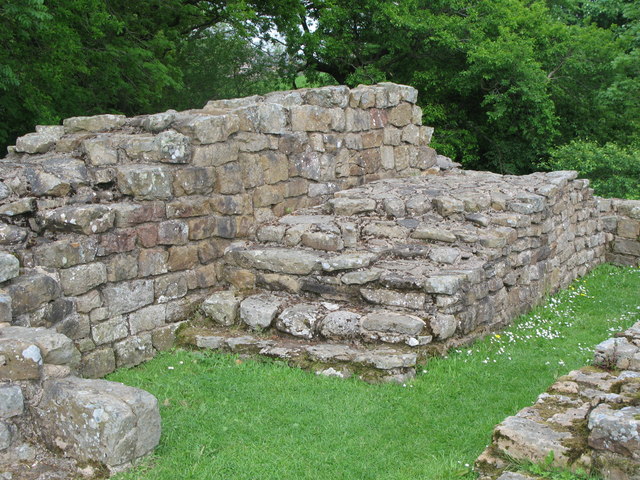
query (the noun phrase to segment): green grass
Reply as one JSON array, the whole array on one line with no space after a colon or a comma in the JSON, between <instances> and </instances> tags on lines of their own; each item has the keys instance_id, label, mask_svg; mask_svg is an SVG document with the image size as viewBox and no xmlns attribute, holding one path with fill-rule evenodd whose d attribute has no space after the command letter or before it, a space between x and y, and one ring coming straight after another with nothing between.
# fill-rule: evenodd
<instances>
[{"instance_id":1,"label":"green grass","mask_svg":"<svg viewBox=\"0 0 640 480\"><path fill-rule=\"evenodd\" d=\"M153 458L137 470L116 477L120 479L440 479L475 478L467 469L489 442L494 425L528 405L559 376L590 362L594 345L640 320L640 269L603 266L520 319L510 329L450 353L447 358L433 359L419 371L418 378L405 385L370 385L360 381L324 378L274 362L241 360L234 356L177 350L162 354L139 368L117 371L108 378L150 391L160 400L164 434Z\"/></svg>"}]
</instances>

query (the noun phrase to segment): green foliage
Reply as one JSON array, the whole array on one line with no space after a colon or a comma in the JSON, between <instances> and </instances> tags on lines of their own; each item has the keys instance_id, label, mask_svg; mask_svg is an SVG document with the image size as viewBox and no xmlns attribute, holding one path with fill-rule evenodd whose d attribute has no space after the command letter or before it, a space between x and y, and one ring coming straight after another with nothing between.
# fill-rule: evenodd
<instances>
[{"instance_id":1,"label":"green foliage","mask_svg":"<svg viewBox=\"0 0 640 480\"><path fill-rule=\"evenodd\" d=\"M607 143L601 146L594 142L582 141L574 141L551 151L550 160L543 165L552 170L577 170L581 177L589 179L596 194L606 197L612 197L632 199L640 199L640 146L621 147L613 143Z\"/></svg>"},{"instance_id":2,"label":"green foliage","mask_svg":"<svg viewBox=\"0 0 640 480\"><path fill-rule=\"evenodd\" d=\"M528 462L515 462L518 471L526 472L542 479L549 480L602 480L602 476L598 474L592 474L580 469L576 470L575 472L559 468L553 466L554 456L554 452L550 450L544 461L538 463Z\"/></svg>"},{"instance_id":3,"label":"green foliage","mask_svg":"<svg viewBox=\"0 0 640 480\"><path fill-rule=\"evenodd\" d=\"M260 362L230 355L182 351L166 352L137 368L115 372L108 378L148 390L158 398L164 431L154 458L143 468L120 475L119 479L290 479L473 479L470 467L489 442L495 425L534 401L556 378L588 363L593 357L593 346L640 320L637 295L640 284L640 269L604 265L519 320L510 329L450 353L448 358L431 358L416 379L402 386L390 384L370 385L361 381L327 378L287 367L285 363L268 361Z\"/></svg>"}]
</instances>

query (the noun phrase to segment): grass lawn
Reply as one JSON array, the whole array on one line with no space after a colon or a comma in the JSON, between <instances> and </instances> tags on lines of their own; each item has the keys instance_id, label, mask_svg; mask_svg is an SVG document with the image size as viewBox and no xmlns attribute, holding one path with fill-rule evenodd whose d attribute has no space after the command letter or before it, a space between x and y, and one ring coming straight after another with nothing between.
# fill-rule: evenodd
<instances>
[{"instance_id":1,"label":"grass lawn","mask_svg":"<svg viewBox=\"0 0 640 480\"><path fill-rule=\"evenodd\" d=\"M107 378L150 391L159 399L163 423L163 437L154 457L136 470L120 475L116 479L435 479L475 478L468 468L487 445L494 425L533 402L557 377L589 363L594 345L640 320L640 269L604 265L516 322L513 327L460 350L451 351L448 357L432 360L420 370L417 378L406 385L370 385L360 381L326 378L288 367L280 362L241 360L235 356L178 350L162 354L138 368L117 371Z\"/></svg>"}]
</instances>

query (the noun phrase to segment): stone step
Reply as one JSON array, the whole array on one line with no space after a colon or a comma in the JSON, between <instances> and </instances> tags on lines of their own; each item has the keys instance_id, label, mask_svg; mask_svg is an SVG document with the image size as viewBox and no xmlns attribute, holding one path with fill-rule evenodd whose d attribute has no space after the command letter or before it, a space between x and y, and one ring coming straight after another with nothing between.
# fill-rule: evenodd
<instances>
[{"instance_id":1,"label":"stone step","mask_svg":"<svg viewBox=\"0 0 640 480\"><path fill-rule=\"evenodd\" d=\"M284 360L291 365L300 367L322 375L344 378L355 376L363 380L372 382L387 381L403 382L415 376L415 369L418 358L418 354L405 349L384 347L368 347L326 342L314 342L274 335L268 336L235 332L231 332L227 329L209 329L189 327L180 332L180 341L185 345L204 349L248 355L257 355Z\"/></svg>"},{"instance_id":2,"label":"stone step","mask_svg":"<svg viewBox=\"0 0 640 480\"><path fill-rule=\"evenodd\" d=\"M371 344L387 344L406 346L410 349L419 349L430 345L434 339L443 340L454 334L456 326L455 318L451 315L427 314L418 315L407 310L382 308L376 306L326 302L314 298L294 296L286 294L266 292L244 296L233 291L221 291L213 294L205 300L201 307L202 314L213 326L239 328L249 332L271 332L277 335L313 341L336 341L348 343Z\"/></svg>"}]
</instances>

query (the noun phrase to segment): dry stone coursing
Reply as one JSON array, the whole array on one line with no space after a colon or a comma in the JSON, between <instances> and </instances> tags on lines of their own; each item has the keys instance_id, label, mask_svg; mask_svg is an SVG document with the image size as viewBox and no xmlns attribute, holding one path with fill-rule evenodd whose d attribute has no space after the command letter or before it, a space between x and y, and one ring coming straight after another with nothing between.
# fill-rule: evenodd
<instances>
[{"instance_id":1,"label":"dry stone coursing","mask_svg":"<svg viewBox=\"0 0 640 480\"><path fill-rule=\"evenodd\" d=\"M640 408L637 404L640 390L640 322L624 332L597 345L594 356L594 367L586 367L559 378L547 391L539 396L535 404L508 418L496 427L491 444L476 462L476 470L483 474L482 480L502 479L501 471L508 467L507 459L543 462L551 450L554 454L553 465L572 469L594 470L601 473L606 480L629 480L640 478Z\"/></svg>"},{"instance_id":2,"label":"dry stone coursing","mask_svg":"<svg viewBox=\"0 0 640 480\"><path fill-rule=\"evenodd\" d=\"M376 378L375 369L396 380L411 374L420 354L470 339L504 323L537 301L542 291L560 287L602 260L607 238L610 260L628 263L638 256L634 247L635 207L617 201L600 203L608 233L602 232L588 185L565 172L521 178L471 172L444 173L458 166L428 147L434 129L422 125L415 88L383 83L371 86L310 89L210 102L203 109L127 118L118 114L70 118L60 126L37 126L36 132L20 138L0 164L0 319L13 327L41 328L67 338L73 348L67 365L41 363L43 352L31 339L6 337L3 342L28 353L5 363L8 382L30 382L40 396L49 377L64 378L73 370L87 377L100 377L122 366L133 366L174 345L178 326L216 291L220 301L206 301L212 317L218 318L218 331L186 335L198 345L288 358L328 375ZM290 315L293 305L309 303L309 311ZM20 422L2 428L4 442ZM117 456L95 460L118 467ZM25 393L27 416L34 411ZM71 440L74 433L54 424ZM263 339L266 330L279 341ZM273 291L294 296L281 300ZM405 177L405 183L384 180ZM123 466L132 459L120 455ZM226 324L235 323L233 334Z\"/></svg>"}]
</instances>

